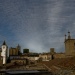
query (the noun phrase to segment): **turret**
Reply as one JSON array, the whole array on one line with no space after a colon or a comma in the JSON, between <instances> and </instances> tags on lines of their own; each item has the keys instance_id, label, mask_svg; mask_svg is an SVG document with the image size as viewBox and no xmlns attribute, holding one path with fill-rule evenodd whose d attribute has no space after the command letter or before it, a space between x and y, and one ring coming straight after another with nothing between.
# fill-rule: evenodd
<instances>
[{"instance_id":1,"label":"turret","mask_svg":"<svg viewBox=\"0 0 75 75\"><path fill-rule=\"evenodd\" d=\"M70 32L68 30L68 39L71 39Z\"/></svg>"},{"instance_id":2,"label":"turret","mask_svg":"<svg viewBox=\"0 0 75 75\"><path fill-rule=\"evenodd\" d=\"M21 48L19 44L18 44L17 48L18 50L18 54L22 53L21 52Z\"/></svg>"}]
</instances>

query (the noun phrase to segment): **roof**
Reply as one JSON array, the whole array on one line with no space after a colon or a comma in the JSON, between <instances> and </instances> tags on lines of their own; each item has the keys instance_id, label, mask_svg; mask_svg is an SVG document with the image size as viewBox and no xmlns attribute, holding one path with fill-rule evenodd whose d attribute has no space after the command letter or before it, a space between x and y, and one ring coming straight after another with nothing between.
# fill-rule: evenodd
<instances>
[{"instance_id":1,"label":"roof","mask_svg":"<svg viewBox=\"0 0 75 75\"><path fill-rule=\"evenodd\" d=\"M6 45L6 42L4 40L3 45Z\"/></svg>"},{"instance_id":2,"label":"roof","mask_svg":"<svg viewBox=\"0 0 75 75\"><path fill-rule=\"evenodd\" d=\"M39 57L39 54L35 53L32 53L27 56L31 57Z\"/></svg>"},{"instance_id":3,"label":"roof","mask_svg":"<svg viewBox=\"0 0 75 75\"><path fill-rule=\"evenodd\" d=\"M75 39L66 39L65 42L69 40L75 40Z\"/></svg>"}]
</instances>

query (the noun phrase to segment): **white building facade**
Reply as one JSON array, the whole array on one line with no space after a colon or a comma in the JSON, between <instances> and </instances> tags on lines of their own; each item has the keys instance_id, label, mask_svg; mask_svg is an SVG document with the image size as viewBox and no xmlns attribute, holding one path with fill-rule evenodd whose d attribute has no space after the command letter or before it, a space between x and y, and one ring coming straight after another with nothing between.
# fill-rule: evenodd
<instances>
[{"instance_id":1,"label":"white building facade","mask_svg":"<svg viewBox=\"0 0 75 75\"><path fill-rule=\"evenodd\" d=\"M8 48L4 40L2 47L2 53L1 51L2 61L3 61L2 64L6 64L7 62L7 58Z\"/></svg>"}]
</instances>

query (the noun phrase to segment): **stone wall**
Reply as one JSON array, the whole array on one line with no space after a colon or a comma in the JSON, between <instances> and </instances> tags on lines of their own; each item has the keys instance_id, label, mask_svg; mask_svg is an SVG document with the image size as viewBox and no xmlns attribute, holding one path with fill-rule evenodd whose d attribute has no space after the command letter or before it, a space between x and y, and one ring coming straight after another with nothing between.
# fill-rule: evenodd
<instances>
[{"instance_id":1,"label":"stone wall","mask_svg":"<svg viewBox=\"0 0 75 75\"><path fill-rule=\"evenodd\" d=\"M66 55L75 55L75 39L67 39L65 42L65 51Z\"/></svg>"},{"instance_id":2,"label":"stone wall","mask_svg":"<svg viewBox=\"0 0 75 75\"><path fill-rule=\"evenodd\" d=\"M63 53L56 53L55 55L54 53L54 58L65 58L65 54Z\"/></svg>"}]
</instances>

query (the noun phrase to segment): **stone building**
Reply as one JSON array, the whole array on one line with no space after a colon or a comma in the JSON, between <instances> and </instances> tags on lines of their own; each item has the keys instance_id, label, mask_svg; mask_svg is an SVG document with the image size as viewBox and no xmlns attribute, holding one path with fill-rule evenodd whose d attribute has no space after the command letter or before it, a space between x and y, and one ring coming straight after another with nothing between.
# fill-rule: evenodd
<instances>
[{"instance_id":1,"label":"stone building","mask_svg":"<svg viewBox=\"0 0 75 75\"><path fill-rule=\"evenodd\" d=\"M50 60L51 57L50 57L50 54L49 53L41 53L41 54L39 54L39 59L41 59L42 61L47 61ZM49 55L49 56L48 56ZM50 57L50 58L49 57Z\"/></svg>"},{"instance_id":2,"label":"stone building","mask_svg":"<svg viewBox=\"0 0 75 75\"><path fill-rule=\"evenodd\" d=\"M51 47L50 52L50 56L49 54L51 60L53 57L53 59L58 58L65 58L75 56L75 39L72 39L69 31L68 33L68 37L67 39L65 34L65 43L64 41L65 47L65 52L63 53L56 53L53 47L52 49Z\"/></svg>"},{"instance_id":3,"label":"stone building","mask_svg":"<svg viewBox=\"0 0 75 75\"><path fill-rule=\"evenodd\" d=\"M68 39L65 34L65 43L64 41L65 47L65 52L63 53L56 53L54 48L50 48L50 52L48 53L44 53L43 55L43 53L38 57L41 57L43 61L52 60L53 59L60 58L64 58L71 57L75 56L75 39L71 38L70 32L68 32Z\"/></svg>"},{"instance_id":4,"label":"stone building","mask_svg":"<svg viewBox=\"0 0 75 75\"><path fill-rule=\"evenodd\" d=\"M59 58L66 58L65 53L58 53L54 54L54 59Z\"/></svg>"},{"instance_id":5,"label":"stone building","mask_svg":"<svg viewBox=\"0 0 75 75\"><path fill-rule=\"evenodd\" d=\"M37 61L39 58L39 54L37 53L29 53L28 55L28 59L32 61Z\"/></svg>"},{"instance_id":6,"label":"stone building","mask_svg":"<svg viewBox=\"0 0 75 75\"><path fill-rule=\"evenodd\" d=\"M52 54L52 55L56 53L54 48L50 48L50 54Z\"/></svg>"},{"instance_id":7,"label":"stone building","mask_svg":"<svg viewBox=\"0 0 75 75\"><path fill-rule=\"evenodd\" d=\"M67 39L65 34L65 43L64 41L65 45L65 54L68 56L74 56L75 54L75 39L72 39L70 35L70 32L68 32L68 37Z\"/></svg>"},{"instance_id":8,"label":"stone building","mask_svg":"<svg viewBox=\"0 0 75 75\"><path fill-rule=\"evenodd\" d=\"M26 65L27 63L27 59L23 58L13 58L15 59L11 59L11 63L15 63L19 65Z\"/></svg>"},{"instance_id":9,"label":"stone building","mask_svg":"<svg viewBox=\"0 0 75 75\"><path fill-rule=\"evenodd\" d=\"M21 49L19 45L15 48L12 48L12 46L9 50L9 56L21 55L19 54L21 53L20 50Z\"/></svg>"}]
</instances>

